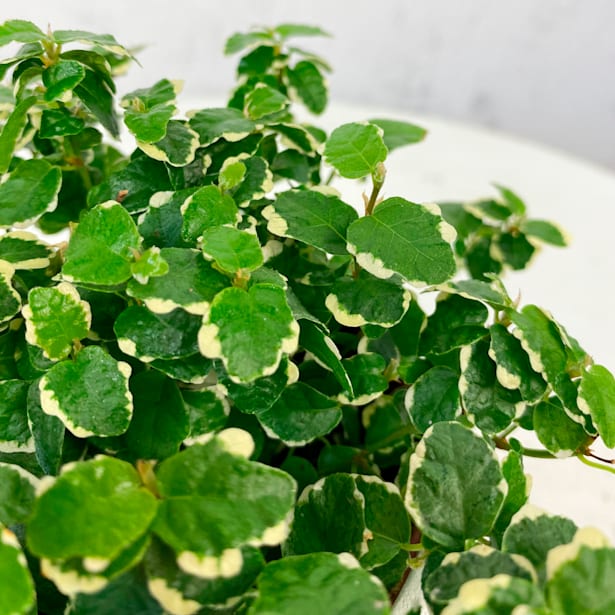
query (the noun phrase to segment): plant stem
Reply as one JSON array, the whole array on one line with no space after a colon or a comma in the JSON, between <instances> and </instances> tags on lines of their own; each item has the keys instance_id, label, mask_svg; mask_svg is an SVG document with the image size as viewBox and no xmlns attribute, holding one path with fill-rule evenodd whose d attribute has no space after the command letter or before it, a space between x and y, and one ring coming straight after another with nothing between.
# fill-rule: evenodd
<instances>
[{"instance_id":1,"label":"plant stem","mask_svg":"<svg viewBox=\"0 0 615 615\"><path fill-rule=\"evenodd\" d=\"M583 463L591 467L615 474L615 467L611 467L602 463L592 461L582 454L575 456ZM601 460L605 462L611 463L613 461Z\"/></svg>"},{"instance_id":2,"label":"plant stem","mask_svg":"<svg viewBox=\"0 0 615 615\"><path fill-rule=\"evenodd\" d=\"M529 457L547 459L557 459L554 455L548 451L544 449L537 449L522 447L521 452L522 455ZM504 438L498 437L494 437L493 440L495 446L501 450L511 450L511 447L508 441Z\"/></svg>"},{"instance_id":3,"label":"plant stem","mask_svg":"<svg viewBox=\"0 0 615 615\"><path fill-rule=\"evenodd\" d=\"M378 163L376 170L372 175L373 186L371 194L365 208L365 215L368 216L372 215L373 210L376 204L378 195L384 183L386 175L386 169L382 163Z\"/></svg>"}]
</instances>

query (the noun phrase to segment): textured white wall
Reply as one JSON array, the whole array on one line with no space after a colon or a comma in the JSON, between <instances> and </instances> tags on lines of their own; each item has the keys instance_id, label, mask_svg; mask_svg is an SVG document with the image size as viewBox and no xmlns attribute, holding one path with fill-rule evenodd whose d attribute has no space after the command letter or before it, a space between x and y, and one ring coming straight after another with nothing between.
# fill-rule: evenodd
<instances>
[{"instance_id":1,"label":"textured white wall","mask_svg":"<svg viewBox=\"0 0 615 615\"><path fill-rule=\"evenodd\" d=\"M234 61L221 55L222 44L228 35L256 24L270 25L285 21L319 24L334 35L333 39L301 41L329 58L336 70L329 80L335 101L376 105L394 110L429 113L492 127L546 143L615 168L615 37L611 29L615 19L615 3L611 0L518 0L506 3L489 0L310 0L303 2L288 0L175 0L108 0L97 2L78 0L31 0L15 4L10 15L5 2L0 19L17 18L31 19L42 27L49 23L56 28L77 28L111 32L125 45L147 44L148 48L139 55L143 68L133 68L122 89L147 85L164 76L186 80L186 98L220 98L231 86Z\"/></svg>"}]
</instances>

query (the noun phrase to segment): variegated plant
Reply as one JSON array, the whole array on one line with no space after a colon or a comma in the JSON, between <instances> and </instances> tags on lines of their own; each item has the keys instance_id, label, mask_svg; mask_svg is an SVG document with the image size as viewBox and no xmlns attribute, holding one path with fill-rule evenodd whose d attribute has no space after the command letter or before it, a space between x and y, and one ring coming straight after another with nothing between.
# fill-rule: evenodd
<instances>
[{"instance_id":1,"label":"variegated plant","mask_svg":"<svg viewBox=\"0 0 615 615\"><path fill-rule=\"evenodd\" d=\"M593 465L591 443L598 437L615 448L615 381L546 310L512 301L499 277L505 268L523 269L541 243L565 245L565 237L553 223L528 218L523 200L502 186L495 197L472 203L417 204L410 193L380 200L390 152L422 140L426 131L408 123L378 118L341 126L330 133L294 118L294 103L319 115L327 106L326 61L294 44L294 38L325 35L318 27L288 24L231 36L225 52L240 53L237 86L226 107L177 112L178 85L166 79L115 101L115 76L132 57L112 36L78 31L44 31L17 19L0 25L0 43L13 51L0 67L0 296L0 614L207 614L211 613L372 615L388 613L403 580L421 573L426 609L441 614L595 615L615 612L615 551L598 532L578 529L572 521L530 507L523 458L576 456ZM334 188L338 176L371 182L361 209ZM115 144L122 120L136 141L134 152ZM533 429L543 447L531 450L512 434ZM425 309L427 293L438 293L435 308Z\"/></svg>"}]
</instances>

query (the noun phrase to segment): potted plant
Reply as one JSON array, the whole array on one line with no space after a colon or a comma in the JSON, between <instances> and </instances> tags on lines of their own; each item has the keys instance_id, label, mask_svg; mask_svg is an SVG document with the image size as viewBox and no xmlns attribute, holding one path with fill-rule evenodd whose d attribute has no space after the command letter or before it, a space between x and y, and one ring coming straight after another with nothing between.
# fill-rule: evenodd
<instances>
[{"instance_id":1,"label":"potted plant","mask_svg":"<svg viewBox=\"0 0 615 615\"><path fill-rule=\"evenodd\" d=\"M529 507L523 456L592 458L591 443L600 435L608 447L615 447L615 381L546 310L512 301L499 277L506 268L523 269L541 241L562 246L565 238L554 223L528 218L524 202L508 188L480 202L421 205L402 197L380 198L390 151L422 140L426 131L407 123L377 118L325 131L295 118L296 103L319 115L327 106L326 61L294 45L295 37L323 35L317 27L288 24L234 35L226 43L226 53L239 53L238 82L227 107L177 113L177 85L167 79L121 97L123 122L137 142L131 154L115 141L120 133L114 77L132 57L112 36L61 30L44 32L30 22L12 20L0 25L0 45L19 43L14 55L2 63L0 158L0 524L0 614L189 613L345 613L357 615L387 614L406 578L420 585L429 613L606 614L614 610L615 551L597 531L578 529L572 521ZM334 188L336 177L368 181L362 215ZM543 447L529 450L515 434L533 430ZM436 295L436 305L427 311L422 297Z\"/></svg>"}]
</instances>

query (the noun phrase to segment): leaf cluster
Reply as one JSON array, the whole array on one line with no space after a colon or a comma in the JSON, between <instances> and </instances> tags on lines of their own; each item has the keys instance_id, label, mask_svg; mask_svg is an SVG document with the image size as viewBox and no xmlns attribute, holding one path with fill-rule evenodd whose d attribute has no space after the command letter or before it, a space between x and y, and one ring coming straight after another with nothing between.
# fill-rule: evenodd
<instances>
[{"instance_id":1,"label":"leaf cluster","mask_svg":"<svg viewBox=\"0 0 615 615\"><path fill-rule=\"evenodd\" d=\"M3 78L0 147L0 485L0 615L7 613L290 613L386 614L403 580L423 563L422 590L433 613L529 613L558 615L611 612L615 552L597 532L578 529L571 521L531 508L523 456L586 458L595 437L615 448L615 381L545 309L513 302L497 275L506 267L525 268L538 242L562 245L565 238L552 223L527 218L525 205L512 191L500 187L498 198L467 204L424 205L399 196L379 199L391 150L423 140L426 131L406 122L379 118L342 125L330 133L295 118L295 102L318 114L325 110L327 63L290 43L297 37L325 35L318 27L289 24L232 35L224 51L239 54L238 83L226 107L178 113L178 85L167 78L115 101L115 77L132 55L111 36L73 31L42 31L31 23L12 19L0 25L0 45L20 43L14 56L0 64ZM369 180L362 213L334 188L336 177ZM511 435L516 430L534 431L543 448L529 450ZM122 122L137 141L132 153L113 143ZM423 298L436 293L436 307L429 311Z\"/></svg>"}]
</instances>

